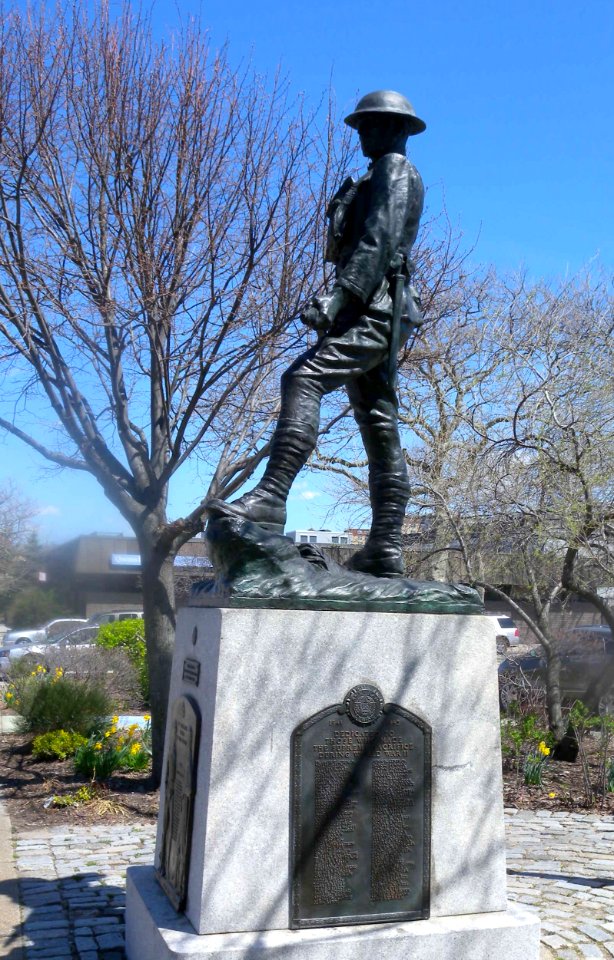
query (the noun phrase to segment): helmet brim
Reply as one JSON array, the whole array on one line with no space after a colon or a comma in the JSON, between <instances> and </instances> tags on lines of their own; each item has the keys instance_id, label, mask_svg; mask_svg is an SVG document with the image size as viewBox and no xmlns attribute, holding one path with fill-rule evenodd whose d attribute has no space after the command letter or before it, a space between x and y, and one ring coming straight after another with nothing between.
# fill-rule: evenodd
<instances>
[{"instance_id":1,"label":"helmet brim","mask_svg":"<svg viewBox=\"0 0 614 960\"><path fill-rule=\"evenodd\" d=\"M409 136L420 134L426 129L426 123L417 116L408 114L404 112L382 107L381 109L374 108L367 110L362 110L356 111L348 115L344 121L347 125L354 129L358 129L359 122L371 116L386 114L401 117L405 122Z\"/></svg>"}]
</instances>

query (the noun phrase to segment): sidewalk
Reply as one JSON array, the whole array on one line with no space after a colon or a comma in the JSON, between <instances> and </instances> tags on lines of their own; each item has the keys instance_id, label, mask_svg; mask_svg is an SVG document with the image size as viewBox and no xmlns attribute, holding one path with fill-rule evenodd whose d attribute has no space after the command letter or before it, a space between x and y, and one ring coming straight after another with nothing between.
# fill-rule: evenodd
<instances>
[{"instance_id":1,"label":"sidewalk","mask_svg":"<svg viewBox=\"0 0 614 960\"><path fill-rule=\"evenodd\" d=\"M0 958L17 960L123 960L124 878L127 864L152 862L156 828L152 824L54 828L18 831L11 836L0 808L0 896ZM507 810L506 817L509 898L537 908L542 920L542 960L578 960L614 957L614 819L593 814L572 814ZM19 923L12 853L13 844L25 933L23 954L14 935Z\"/></svg>"}]
</instances>

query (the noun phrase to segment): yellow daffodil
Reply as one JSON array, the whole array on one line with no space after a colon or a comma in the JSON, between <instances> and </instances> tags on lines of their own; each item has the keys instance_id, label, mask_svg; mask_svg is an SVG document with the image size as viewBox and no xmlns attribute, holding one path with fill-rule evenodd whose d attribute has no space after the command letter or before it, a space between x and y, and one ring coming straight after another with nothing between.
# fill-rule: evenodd
<instances>
[{"instance_id":1,"label":"yellow daffodil","mask_svg":"<svg viewBox=\"0 0 614 960\"><path fill-rule=\"evenodd\" d=\"M134 733L138 731L139 727L138 724L133 724L128 727L128 733L131 737Z\"/></svg>"},{"instance_id":2,"label":"yellow daffodil","mask_svg":"<svg viewBox=\"0 0 614 960\"><path fill-rule=\"evenodd\" d=\"M110 728L109 733L111 734L115 734L117 731L117 727L114 725Z\"/></svg>"},{"instance_id":3,"label":"yellow daffodil","mask_svg":"<svg viewBox=\"0 0 614 960\"><path fill-rule=\"evenodd\" d=\"M141 752L141 746L139 743L135 743L131 745L130 751L131 755L135 755Z\"/></svg>"},{"instance_id":4,"label":"yellow daffodil","mask_svg":"<svg viewBox=\"0 0 614 960\"><path fill-rule=\"evenodd\" d=\"M96 742L94 745L94 750L98 751L102 750L103 745L102 742Z\"/></svg>"},{"instance_id":5,"label":"yellow daffodil","mask_svg":"<svg viewBox=\"0 0 614 960\"><path fill-rule=\"evenodd\" d=\"M111 719L112 724L115 725L119 722L119 716L115 715L117 716L113 716Z\"/></svg>"},{"instance_id":6,"label":"yellow daffodil","mask_svg":"<svg viewBox=\"0 0 614 960\"><path fill-rule=\"evenodd\" d=\"M33 677L34 677L38 674L37 673L36 671L32 671L30 675Z\"/></svg>"},{"instance_id":7,"label":"yellow daffodil","mask_svg":"<svg viewBox=\"0 0 614 960\"><path fill-rule=\"evenodd\" d=\"M548 795L549 798L552 799L556 797L556 793L554 792L550 792Z\"/></svg>"},{"instance_id":8,"label":"yellow daffodil","mask_svg":"<svg viewBox=\"0 0 614 960\"><path fill-rule=\"evenodd\" d=\"M111 732L109 731L105 731L104 736L105 739L107 739L111 736Z\"/></svg>"},{"instance_id":9,"label":"yellow daffodil","mask_svg":"<svg viewBox=\"0 0 614 960\"><path fill-rule=\"evenodd\" d=\"M43 673L45 672L45 668L41 665L38 665L36 668L36 672L39 673Z\"/></svg>"},{"instance_id":10,"label":"yellow daffodil","mask_svg":"<svg viewBox=\"0 0 614 960\"><path fill-rule=\"evenodd\" d=\"M549 756L551 751L550 752L550 748L546 745L544 741L541 741L539 744L538 749L541 754L545 757Z\"/></svg>"},{"instance_id":11,"label":"yellow daffodil","mask_svg":"<svg viewBox=\"0 0 614 960\"><path fill-rule=\"evenodd\" d=\"M150 722L151 721L151 717L149 714L145 714L143 718L146 723Z\"/></svg>"},{"instance_id":12,"label":"yellow daffodil","mask_svg":"<svg viewBox=\"0 0 614 960\"><path fill-rule=\"evenodd\" d=\"M14 695L12 692L8 691L5 695L5 699L9 700L12 699L13 699Z\"/></svg>"}]
</instances>

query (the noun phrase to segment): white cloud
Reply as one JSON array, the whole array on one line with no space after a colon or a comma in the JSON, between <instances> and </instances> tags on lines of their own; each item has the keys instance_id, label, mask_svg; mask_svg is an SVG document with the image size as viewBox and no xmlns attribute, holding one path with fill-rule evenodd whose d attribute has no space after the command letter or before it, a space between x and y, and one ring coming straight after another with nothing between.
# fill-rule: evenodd
<instances>
[{"instance_id":1,"label":"white cloud","mask_svg":"<svg viewBox=\"0 0 614 960\"><path fill-rule=\"evenodd\" d=\"M300 498L308 501L312 500L320 496L320 493L315 491L309 490L304 490L299 493Z\"/></svg>"},{"instance_id":2,"label":"white cloud","mask_svg":"<svg viewBox=\"0 0 614 960\"><path fill-rule=\"evenodd\" d=\"M48 505L40 508L37 512L39 516L58 516L62 513L59 507L52 505Z\"/></svg>"}]
</instances>

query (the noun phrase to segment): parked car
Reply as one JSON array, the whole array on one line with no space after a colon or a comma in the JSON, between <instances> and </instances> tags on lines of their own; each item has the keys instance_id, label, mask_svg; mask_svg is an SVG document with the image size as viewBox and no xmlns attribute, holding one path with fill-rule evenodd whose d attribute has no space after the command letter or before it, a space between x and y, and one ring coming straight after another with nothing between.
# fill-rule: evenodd
<instances>
[{"instance_id":1,"label":"parked car","mask_svg":"<svg viewBox=\"0 0 614 960\"><path fill-rule=\"evenodd\" d=\"M22 628L11 630L4 638L0 652L0 676L5 676L11 662L29 653L37 654L44 650L47 645L60 639L80 625L85 624L86 620L79 618L65 618L52 620L40 627L34 628Z\"/></svg>"},{"instance_id":2,"label":"parked car","mask_svg":"<svg viewBox=\"0 0 614 960\"><path fill-rule=\"evenodd\" d=\"M143 610L117 610L115 611L103 611L93 614L87 621L87 626L100 626L104 624L131 619L143 619Z\"/></svg>"},{"instance_id":3,"label":"parked car","mask_svg":"<svg viewBox=\"0 0 614 960\"><path fill-rule=\"evenodd\" d=\"M492 622L496 632L497 653L506 653L510 647L519 645L520 641L520 637L518 629L514 621L511 617L497 614L489 614L488 617Z\"/></svg>"},{"instance_id":4,"label":"parked car","mask_svg":"<svg viewBox=\"0 0 614 960\"><path fill-rule=\"evenodd\" d=\"M590 689L606 668L611 668L614 658L614 643L611 630L605 625L572 628L560 638L561 652L561 693L564 700L583 700L590 709L602 714L614 714L614 686L601 697L598 702L590 702ZM530 702L531 698L543 695L546 685L546 659L541 649L534 649L524 656L504 659L499 666L499 695L501 710L508 711L514 702Z\"/></svg>"},{"instance_id":5,"label":"parked car","mask_svg":"<svg viewBox=\"0 0 614 960\"><path fill-rule=\"evenodd\" d=\"M26 655L41 656L59 646L84 647L91 646L101 626L108 623L129 619L137 619L143 616L142 611L104 611L93 615L88 620L76 619L61 621L52 621L53 624L64 624L64 628L55 627L51 633L46 634L42 632L40 639L29 640L25 637L16 641L14 645L5 651L0 651L0 671L6 672L11 663Z\"/></svg>"},{"instance_id":6,"label":"parked car","mask_svg":"<svg viewBox=\"0 0 614 960\"><path fill-rule=\"evenodd\" d=\"M87 622L84 618L61 618L52 620L38 627L29 628L25 627L12 629L3 637L2 650L24 643L45 643L63 636Z\"/></svg>"}]
</instances>

